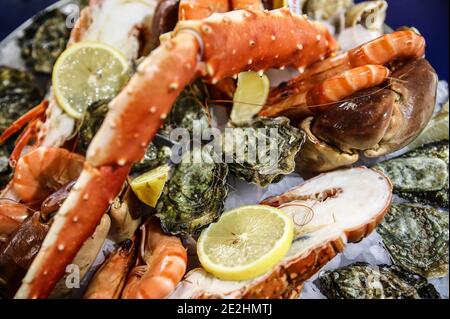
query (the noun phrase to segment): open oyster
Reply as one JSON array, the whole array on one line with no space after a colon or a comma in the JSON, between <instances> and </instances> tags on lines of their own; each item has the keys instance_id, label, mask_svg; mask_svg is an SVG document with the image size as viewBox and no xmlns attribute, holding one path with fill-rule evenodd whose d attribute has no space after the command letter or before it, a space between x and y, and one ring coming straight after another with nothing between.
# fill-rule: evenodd
<instances>
[{"instance_id":1,"label":"open oyster","mask_svg":"<svg viewBox=\"0 0 450 319\"><path fill-rule=\"evenodd\" d=\"M66 24L67 16L57 9L49 11L44 11L35 17L31 25L24 30L24 34L19 41L22 51L22 55L25 60L27 65L34 71L47 74L51 74L55 62L58 57L64 50L70 35L70 30Z\"/></svg>"},{"instance_id":2,"label":"open oyster","mask_svg":"<svg viewBox=\"0 0 450 319\"><path fill-rule=\"evenodd\" d=\"M279 196L269 198L262 203L280 208L292 217L296 226L294 241L289 251L282 261L269 272L252 280L242 281L223 281L208 273L203 268L198 268L191 271L176 289L170 298L298 298L303 283L319 270L324 265L339 253L343 251L347 243L358 242L367 235L377 226L390 206L392 195L392 187L388 179L382 173L363 167L358 167L324 174L307 181L302 184Z\"/></svg>"},{"instance_id":3,"label":"open oyster","mask_svg":"<svg viewBox=\"0 0 450 319\"><path fill-rule=\"evenodd\" d=\"M434 286L428 283L426 279L418 275L406 272L396 266L374 266L364 263L357 263L332 271L325 272L319 276L318 283L319 288L324 295L330 299L439 299L440 297Z\"/></svg>"},{"instance_id":4,"label":"open oyster","mask_svg":"<svg viewBox=\"0 0 450 319\"><path fill-rule=\"evenodd\" d=\"M36 80L32 74L27 72L0 65L0 134L16 120L36 105L43 99L43 95L40 90L36 85Z\"/></svg>"},{"instance_id":5,"label":"open oyster","mask_svg":"<svg viewBox=\"0 0 450 319\"><path fill-rule=\"evenodd\" d=\"M394 204L384 220L376 230L382 236L383 241L395 264L411 272L416 273L428 278L443 277L448 275L449 266L448 262L449 258L449 217L447 213L440 212L433 208L428 208L416 205Z\"/></svg>"},{"instance_id":6,"label":"open oyster","mask_svg":"<svg viewBox=\"0 0 450 319\"><path fill-rule=\"evenodd\" d=\"M213 222L223 213L224 203L228 193L228 188L226 184L228 169L227 165L222 163L215 163L214 154L206 147L201 148L193 148L191 152L184 154L183 161L179 164L172 168L170 175L157 206L157 215L161 220L164 231L173 234L195 234L196 231Z\"/></svg>"},{"instance_id":7,"label":"open oyster","mask_svg":"<svg viewBox=\"0 0 450 319\"><path fill-rule=\"evenodd\" d=\"M448 141L426 145L402 156L376 165L375 167L379 169L389 176L394 186L394 191L401 197L412 201L416 203L423 203L449 208L449 146Z\"/></svg>"},{"instance_id":8,"label":"open oyster","mask_svg":"<svg viewBox=\"0 0 450 319\"><path fill-rule=\"evenodd\" d=\"M250 183L265 187L274 182L279 182L286 175L292 173L295 169L295 159L304 141L305 136L303 132L291 126L289 119L282 117L276 118L260 118L242 126L235 127L232 131L233 135L231 139L226 135L224 136L225 144L224 148L226 156L232 157L232 163L229 164L230 170L236 176ZM226 143L232 140L234 143Z\"/></svg>"}]
</instances>

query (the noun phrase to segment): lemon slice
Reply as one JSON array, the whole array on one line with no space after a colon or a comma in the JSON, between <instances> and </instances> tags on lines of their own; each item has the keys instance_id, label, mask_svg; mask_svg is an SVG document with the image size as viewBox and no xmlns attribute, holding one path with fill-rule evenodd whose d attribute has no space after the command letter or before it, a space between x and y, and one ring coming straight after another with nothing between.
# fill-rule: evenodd
<instances>
[{"instance_id":1,"label":"lemon slice","mask_svg":"<svg viewBox=\"0 0 450 319\"><path fill-rule=\"evenodd\" d=\"M238 79L237 88L234 97L234 103L231 115L231 121L236 124L242 124L248 122L256 115L260 112L267 100L270 88L270 82L268 78L265 74L261 75L256 72L244 72L239 74Z\"/></svg>"},{"instance_id":2,"label":"lemon slice","mask_svg":"<svg viewBox=\"0 0 450 319\"><path fill-rule=\"evenodd\" d=\"M408 148L413 149L429 143L444 140L449 140L449 104L447 101L447 104L443 106L442 110L435 115L422 132L412 143L408 145Z\"/></svg>"},{"instance_id":3,"label":"lemon slice","mask_svg":"<svg viewBox=\"0 0 450 319\"><path fill-rule=\"evenodd\" d=\"M212 224L202 232L197 245L197 252L202 266L210 273L223 280L231 280L235 281L252 279L267 272L281 261L288 251L292 243L294 232L294 227L292 218L282 211L273 207L259 205L241 207L223 214L217 223Z\"/></svg>"},{"instance_id":4,"label":"lemon slice","mask_svg":"<svg viewBox=\"0 0 450 319\"><path fill-rule=\"evenodd\" d=\"M70 116L76 119L81 119L86 108L93 103L102 100L110 99L116 96L119 91L129 79L129 64L126 58L114 48L103 44L90 42L81 42L71 46L62 53L55 64L52 77L53 92L60 107Z\"/></svg>"},{"instance_id":5,"label":"lemon slice","mask_svg":"<svg viewBox=\"0 0 450 319\"><path fill-rule=\"evenodd\" d=\"M133 191L140 200L144 203L151 207L155 207L161 195L168 177L170 168L168 165L164 165L157 168L141 175L133 180L130 185Z\"/></svg>"}]
</instances>

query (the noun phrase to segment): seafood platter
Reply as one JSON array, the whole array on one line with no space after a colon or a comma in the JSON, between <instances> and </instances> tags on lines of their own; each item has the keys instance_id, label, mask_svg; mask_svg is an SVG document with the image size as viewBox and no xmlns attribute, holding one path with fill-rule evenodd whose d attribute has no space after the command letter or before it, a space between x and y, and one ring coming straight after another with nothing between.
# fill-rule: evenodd
<instances>
[{"instance_id":1,"label":"seafood platter","mask_svg":"<svg viewBox=\"0 0 450 319\"><path fill-rule=\"evenodd\" d=\"M388 1L318 0L286 1L234 0L67 0L57 2L25 23L0 44L0 298L161 299L225 298L230 299L282 298L297 299L448 299L449 243L449 118L448 87L427 60L427 41L413 25L393 30L384 23L389 7Z\"/></svg>"}]
</instances>

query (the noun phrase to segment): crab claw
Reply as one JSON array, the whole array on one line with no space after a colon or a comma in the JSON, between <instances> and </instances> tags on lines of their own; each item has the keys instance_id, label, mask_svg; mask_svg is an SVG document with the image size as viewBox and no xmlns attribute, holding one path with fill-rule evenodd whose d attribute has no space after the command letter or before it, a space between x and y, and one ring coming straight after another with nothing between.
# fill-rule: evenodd
<instances>
[{"instance_id":1,"label":"crab claw","mask_svg":"<svg viewBox=\"0 0 450 319\"><path fill-rule=\"evenodd\" d=\"M305 142L302 147L300 156L297 157L296 162L296 170L303 176L307 176L311 174L329 171L339 167L343 167L351 165L357 162L359 158L358 153L350 151L348 152L343 152L338 148L318 138L312 131L311 127L314 122L314 117L309 117L301 123L300 128L305 132L306 136Z\"/></svg>"},{"instance_id":2,"label":"crab claw","mask_svg":"<svg viewBox=\"0 0 450 319\"><path fill-rule=\"evenodd\" d=\"M309 118L303 121L300 126L307 134L307 140L297 161L297 169L301 174L322 172L327 171L355 163L359 158L358 152L363 152L366 157L377 157L392 153L408 145L422 130L430 120L434 109L437 86L437 75L426 59L418 59L401 63L393 64L394 71L387 87L375 87L358 92L344 101L336 103L313 118Z\"/></svg>"},{"instance_id":3,"label":"crab claw","mask_svg":"<svg viewBox=\"0 0 450 319\"><path fill-rule=\"evenodd\" d=\"M172 294L171 298L284 298L297 297L304 282L308 279L337 254L343 251L347 243L358 242L373 231L376 226L380 223L390 206L392 195L392 185L388 178L380 172L363 167L360 167L323 174L310 180L282 195L267 199L262 204L277 206L291 216L296 224L296 234L290 250L282 261L269 272L252 280L244 281L221 281L201 268L191 271ZM313 213L308 223L298 223L297 220L304 220L305 206L310 208Z\"/></svg>"}]
</instances>

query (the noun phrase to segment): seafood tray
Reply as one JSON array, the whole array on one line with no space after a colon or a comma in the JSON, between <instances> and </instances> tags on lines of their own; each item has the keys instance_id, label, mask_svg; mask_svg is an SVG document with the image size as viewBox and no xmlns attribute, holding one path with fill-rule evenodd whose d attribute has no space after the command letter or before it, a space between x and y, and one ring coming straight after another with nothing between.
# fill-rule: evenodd
<instances>
[{"instance_id":1,"label":"seafood tray","mask_svg":"<svg viewBox=\"0 0 450 319\"><path fill-rule=\"evenodd\" d=\"M390 2L341 0L266 1L254 0L61 0L28 20L0 43L0 298L162 299L167 298L412 299L448 299L449 186L448 87L426 59L426 40L415 27L392 29L384 23Z\"/></svg>"}]
</instances>

